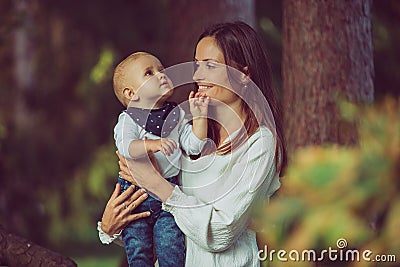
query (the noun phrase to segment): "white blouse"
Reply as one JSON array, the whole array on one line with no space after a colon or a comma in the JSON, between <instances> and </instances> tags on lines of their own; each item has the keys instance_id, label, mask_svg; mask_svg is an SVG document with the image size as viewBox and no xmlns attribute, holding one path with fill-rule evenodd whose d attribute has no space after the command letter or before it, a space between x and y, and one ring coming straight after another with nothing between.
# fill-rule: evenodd
<instances>
[{"instance_id":1,"label":"white blouse","mask_svg":"<svg viewBox=\"0 0 400 267\"><path fill-rule=\"evenodd\" d=\"M172 194L163 205L163 209L173 214L177 224L186 237L186 266L190 267L205 266L225 266L229 267L242 266L260 266L257 256L258 249L256 242L256 233L248 228L252 210L258 201L265 201L280 187L279 176L275 169L274 159L275 149L275 140L270 130L263 126L251 136L246 142L230 154L226 155L219 155L213 154L202 157L196 160L184 159L182 163L181 181L182 187L176 186Z\"/></svg>"}]
</instances>

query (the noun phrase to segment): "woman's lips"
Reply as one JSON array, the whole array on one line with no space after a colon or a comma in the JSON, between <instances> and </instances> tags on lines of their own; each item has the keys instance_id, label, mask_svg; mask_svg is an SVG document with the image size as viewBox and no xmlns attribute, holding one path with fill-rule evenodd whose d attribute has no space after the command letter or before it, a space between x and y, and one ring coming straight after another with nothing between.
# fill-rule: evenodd
<instances>
[{"instance_id":1,"label":"woman's lips","mask_svg":"<svg viewBox=\"0 0 400 267\"><path fill-rule=\"evenodd\" d=\"M207 85L198 85L198 92L204 92L211 88L213 86Z\"/></svg>"}]
</instances>

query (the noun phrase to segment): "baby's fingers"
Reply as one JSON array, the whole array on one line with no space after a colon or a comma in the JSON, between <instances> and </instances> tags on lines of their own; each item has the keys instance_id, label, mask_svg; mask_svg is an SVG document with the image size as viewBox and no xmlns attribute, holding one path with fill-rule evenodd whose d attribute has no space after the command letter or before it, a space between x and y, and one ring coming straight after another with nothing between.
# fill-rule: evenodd
<instances>
[{"instance_id":1,"label":"baby's fingers","mask_svg":"<svg viewBox=\"0 0 400 267\"><path fill-rule=\"evenodd\" d=\"M173 154L173 150L177 148L177 146L175 142L176 141L174 141L170 139L166 139L162 141L162 143L163 153L167 155Z\"/></svg>"},{"instance_id":2,"label":"baby's fingers","mask_svg":"<svg viewBox=\"0 0 400 267\"><path fill-rule=\"evenodd\" d=\"M200 95L197 97L207 97L207 94L203 92L198 94Z\"/></svg>"},{"instance_id":3,"label":"baby's fingers","mask_svg":"<svg viewBox=\"0 0 400 267\"><path fill-rule=\"evenodd\" d=\"M168 156L172 154L173 154L173 150L174 150L173 146L169 143L167 143L163 145L163 147L165 150Z\"/></svg>"},{"instance_id":4,"label":"baby's fingers","mask_svg":"<svg viewBox=\"0 0 400 267\"><path fill-rule=\"evenodd\" d=\"M168 139L168 144L174 149L178 148L177 147L177 146L176 142L172 139Z\"/></svg>"},{"instance_id":5,"label":"baby's fingers","mask_svg":"<svg viewBox=\"0 0 400 267\"><path fill-rule=\"evenodd\" d=\"M167 146L168 144L168 150L170 154L173 154L175 149L177 148L177 146L174 140L168 139Z\"/></svg>"}]
</instances>

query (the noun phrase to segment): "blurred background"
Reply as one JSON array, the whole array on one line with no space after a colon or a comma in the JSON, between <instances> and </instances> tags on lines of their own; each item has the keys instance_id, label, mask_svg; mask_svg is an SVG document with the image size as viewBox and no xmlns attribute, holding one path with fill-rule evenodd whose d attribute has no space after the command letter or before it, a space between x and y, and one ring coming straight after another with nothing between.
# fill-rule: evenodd
<instances>
[{"instance_id":1,"label":"blurred background","mask_svg":"<svg viewBox=\"0 0 400 267\"><path fill-rule=\"evenodd\" d=\"M86 0L82 1L22 0L1 0L0 6L0 223L5 229L72 258L81 266L117 266L123 256L123 250L115 245L103 246L98 240L96 224L115 185L118 169L113 138L113 126L122 107L113 94L112 85L112 73L116 64L132 52L145 50L156 55L167 66L192 59L197 38L207 24L229 20L244 20L251 24L263 37L271 59L275 84L279 91L282 87L281 67L282 57L282 1L247 0L243 1L194 1L150 0L124 1ZM375 74L374 84L376 101L383 99L388 95L398 98L400 91L400 1L381 0L372 2L372 19ZM181 95L173 95L176 101L183 100Z\"/></svg>"}]
</instances>

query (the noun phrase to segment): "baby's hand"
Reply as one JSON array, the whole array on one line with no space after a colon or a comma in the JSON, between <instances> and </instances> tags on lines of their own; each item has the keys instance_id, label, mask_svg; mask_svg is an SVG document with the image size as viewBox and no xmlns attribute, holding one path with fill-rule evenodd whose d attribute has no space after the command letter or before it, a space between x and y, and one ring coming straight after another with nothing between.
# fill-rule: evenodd
<instances>
[{"instance_id":1,"label":"baby's hand","mask_svg":"<svg viewBox=\"0 0 400 267\"><path fill-rule=\"evenodd\" d=\"M200 117L207 117L208 111L208 106L210 99L209 97L204 95L200 93L196 93L196 95L192 90L189 95L189 99L190 111L193 117L193 118Z\"/></svg>"},{"instance_id":2,"label":"baby's hand","mask_svg":"<svg viewBox=\"0 0 400 267\"><path fill-rule=\"evenodd\" d=\"M164 155L168 156L174 153L174 149L178 148L177 147L177 145L175 141L171 139L167 138L163 138L155 140L154 141L152 151L152 152L156 152L161 151Z\"/></svg>"}]
</instances>

